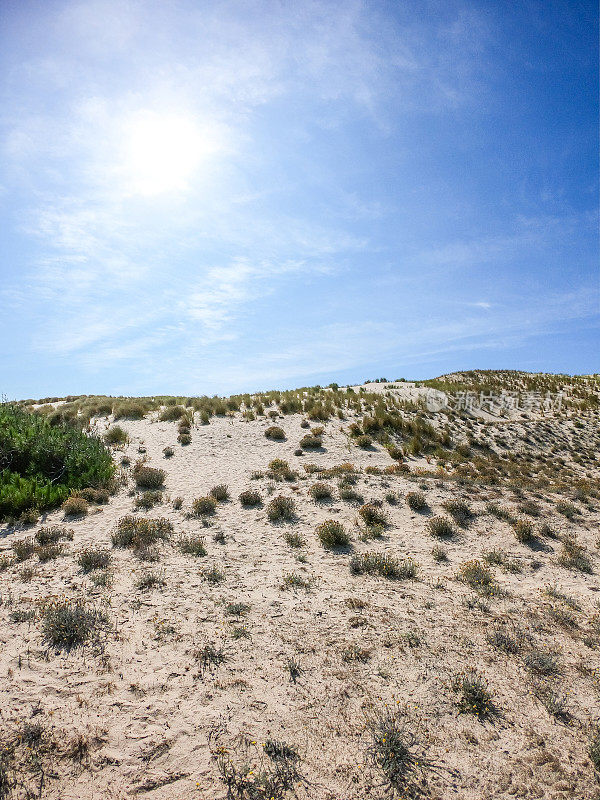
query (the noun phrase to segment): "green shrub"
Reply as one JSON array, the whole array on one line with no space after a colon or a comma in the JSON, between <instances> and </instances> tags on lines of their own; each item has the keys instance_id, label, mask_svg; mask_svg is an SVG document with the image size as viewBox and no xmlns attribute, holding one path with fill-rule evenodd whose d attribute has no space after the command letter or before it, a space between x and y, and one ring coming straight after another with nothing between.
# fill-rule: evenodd
<instances>
[{"instance_id":1,"label":"green shrub","mask_svg":"<svg viewBox=\"0 0 600 800\"><path fill-rule=\"evenodd\" d=\"M66 517L67 516L85 516L88 512L89 507L87 502L83 497L71 496L66 499L62 505L62 509Z\"/></svg>"},{"instance_id":2,"label":"green shrub","mask_svg":"<svg viewBox=\"0 0 600 800\"><path fill-rule=\"evenodd\" d=\"M458 575L458 579L471 587L472 589L481 591L485 594L491 594L496 592L496 583L493 574L486 565L478 560L474 559L463 563L460 568Z\"/></svg>"},{"instance_id":3,"label":"green shrub","mask_svg":"<svg viewBox=\"0 0 600 800\"><path fill-rule=\"evenodd\" d=\"M389 579L400 579L415 578L418 571L418 565L413 559L409 558L401 560L386 554L371 552L367 552L362 554L355 554L350 561L350 572L353 574L376 574Z\"/></svg>"},{"instance_id":4,"label":"green shrub","mask_svg":"<svg viewBox=\"0 0 600 800\"><path fill-rule=\"evenodd\" d=\"M312 498L316 501L327 499L331 499L333 492L332 487L322 482L319 482L310 487L309 492Z\"/></svg>"},{"instance_id":5,"label":"green shrub","mask_svg":"<svg viewBox=\"0 0 600 800\"><path fill-rule=\"evenodd\" d=\"M169 446L168 446L163 449L163 454L165 458L169 458L173 457L175 452L173 448Z\"/></svg>"},{"instance_id":6,"label":"green shrub","mask_svg":"<svg viewBox=\"0 0 600 800\"><path fill-rule=\"evenodd\" d=\"M264 433L265 437L274 440L278 441L282 441L286 438L284 430L278 426L271 426L266 429Z\"/></svg>"},{"instance_id":7,"label":"green shrub","mask_svg":"<svg viewBox=\"0 0 600 800\"><path fill-rule=\"evenodd\" d=\"M82 645L101 629L105 629L108 625L108 619L105 613L97 610L88 608L81 602L58 601L45 608L42 619L42 637L47 644L55 648L68 651Z\"/></svg>"},{"instance_id":8,"label":"green shrub","mask_svg":"<svg viewBox=\"0 0 600 800\"><path fill-rule=\"evenodd\" d=\"M36 543L33 537L12 542L12 548L17 562L22 562L29 559L36 551Z\"/></svg>"},{"instance_id":9,"label":"green shrub","mask_svg":"<svg viewBox=\"0 0 600 800\"><path fill-rule=\"evenodd\" d=\"M565 536L562 540L562 550L558 560L561 565L567 568L576 570L588 574L592 573L592 565L584 547L578 542L575 536Z\"/></svg>"},{"instance_id":10,"label":"green shrub","mask_svg":"<svg viewBox=\"0 0 600 800\"><path fill-rule=\"evenodd\" d=\"M106 431L103 438L106 443L110 445L125 445L129 440L128 434L121 426L115 425Z\"/></svg>"},{"instance_id":11,"label":"green shrub","mask_svg":"<svg viewBox=\"0 0 600 800\"><path fill-rule=\"evenodd\" d=\"M373 441L371 437L365 434L363 434L356 437L356 443L359 447L363 449L367 449L371 448Z\"/></svg>"},{"instance_id":12,"label":"green shrub","mask_svg":"<svg viewBox=\"0 0 600 800\"><path fill-rule=\"evenodd\" d=\"M160 572L151 571L143 574L137 579L134 585L134 588L139 591L146 591L153 588L166 585L166 581L164 575Z\"/></svg>"},{"instance_id":13,"label":"green shrub","mask_svg":"<svg viewBox=\"0 0 600 800\"><path fill-rule=\"evenodd\" d=\"M205 497L201 497L194 500L192 504L192 513L196 516L209 516L214 514L218 504L216 499L210 495Z\"/></svg>"},{"instance_id":14,"label":"green shrub","mask_svg":"<svg viewBox=\"0 0 600 800\"><path fill-rule=\"evenodd\" d=\"M367 526L378 525L387 525L387 518L384 512L378 506L373 503L366 503L359 510L359 514Z\"/></svg>"},{"instance_id":15,"label":"green shrub","mask_svg":"<svg viewBox=\"0 0 600 800\"><path fill-rule=\"evenodd\" d=\"M316 533L323 547L330 549L349 546L350 538L342 523L335 520L326 520L317 527Z\"/></svg>"},{"instance_id":16,"label":"green shrub","mask_svg":"<svg viewBox=\"0 0 600 800\"><path fill-rule=\"evenodd\" d=\"M427 502L425 496L422 492L411 491L406 494L405 499L407 504L412 510L417 511L421 511L427 508Z\"/></svg>"},{"instance_id":17,"label":"green shrub","mask_svg":"<svg viewBox=\"0 0 600 800\"><path fill-rule=\"evenodd\" d=\"M269 520L273 521L290 520L294 519L295 515L295 504L293 499L280 495L271 500L267 507L267 513Z\"/></svg>"},{"instance_id":18,"label":"green shrub","mask_svg":"<svg viewBox=\"0 0 600 800\"><path fill-rule=\"evenodd\" d=\"M150 510L156 505L162 503L163 497L162 492L155 490L148 490L150 491L145 491L135 499L134 504L136 509L140 509Z\"/></svg>"},{"instance_id":19,"label":"green shrub","mask_svg":"<svg viewBox=\"0 0 600 800\"><path fill-rule=\"evenodd\" d=\"M124 419L133 420L139 420L143 419L150 409L150 405L138 400L125 400L114 403L113 410L114 420Z\"/></svg>"},{"instance_id":20,"label":"green shrub","mask_svg":"<svg viewBox=\"0 0 600 800\"><path fill-rule=\"evenodd\" d=\"M242 506L247 507L254 507L262 503L261 494L258 491L246 490L239 495L239 500Z\"/></svg>"},{"instance_id":21,"label":"green shrub","mask_svg":"<svg viewBox=\"0 0 600 800\"><path fill-rule=\"evenodd\" d=\"M40 511L60 506L73 490L104 485L112 478L115 468L110 452L99 438L86 434L76 426L60 421L54 424L46 417L40 414L26 412L14 404L0 404L0 513L0 520L19 516L24 510L35 509Z\"/></svg>"},{"instance_id":22,"label":"green shrub","mask_svg":"<svg viewBox=\"0 0 600 800\"><path fill-rule=\"evenodd\" d=\"M160 489L163 485L166 474L164 470L152 468L144 465L143 462L138 462L133 469L133 476L137 487L144 489Z\"/></svg>"},{"instance_id":23,"label":"green shrub","mask_svg":"<svg viewBox=\"0 0 600 800\"><path fill-rule=\"evenodd\" d=\"M170 406L161 411L159 415L159 421L175 421L181 418L187 414L183 406L179 405L173 405L175 406Z\"/></svg>"},{"instance_id":24,"label":"green shrub","mask_svg":"<svg viewBox=\"0 0 600 800\"><path fill-rule=\"evenodd\" d=\"M191 444L192 440L192 436L188 433L182 432L184 433L179 433L177 439L178 443L184 446Z\"/></svg>"},{"instance_id":25,"label":"green shrub","mask_svg":"<svg viewBox=\"0 0 600 800\"><path fill-rule=\"evenodd\" d=\"M64 546L60 544L49 544L47 545L36 547L36 552L39 560L41 563L45 563L51 560L53 560L64 554Z\"/></svg>"},{"instance_id":26,"label":"green shrub","mask_svg":"<svg viewBox=\"0 0 600 800\"><path fill-rule=\"evenodd\" d=\"M455 529L452 523L448 518L441 516L434 516L428 522L428 528L430 533L435 536L442 538L450 537L455 533Z\"/></svg>"},{"instance_id":27,"label":"green shrub","mask_svg":"<svg viewBox=\"0 0 600 800\"><path fill-rule=\"evenodd\" d=\"M600 726L595 731L590 742L589 751L589 755L593 765L596 771L600 774Z\"/></svg>"},{"instance_id":28,"label":"green shrub","mask_svg":"<svg viewBox=\"0 0 600 800\"><path fill-rule=\"evenodd\" d=\"M105 569L110 565L112 558L110 551L97 548L86 548L79 553L78 562L83 572L87 573L97 569Z\"/></svg>"},{"instance_id":29,"label":"green shrub","mask_svg":"<svg viewBox=\"0 0 600 800\"><path fill-rule=\"evenodd\" d=\"M403 721L398 713L387 708L386 711L368 720L368 728L371 738L371 743L367 750L370 759L376 768L380 770L391 789L403 794L408 787L411 777L419 767L421 769L429 764L421 757L417 757L410 749L414 742L414 738L405 731Z\"/></svg>"},{"instance_id":30,"label":"green shrub","mask_svg":"<svg viewBox=\"0 0 600 800\"><path fill-rule=\"evenodd\" d=\"M160 540L167 540L173 532L173 524L164 518L144 519L132 516L125 516L118 521L116 528L112 535L112 543L115 547L141 549L146 548Z\"/></svg>"},{"instance_id":31,"label":"green shrub","mask_svg":"<svg viewBox=\"0 0 600 800\"><path fill-rule=\"evenodd\" d=\"M287 461L280 459L273 459L268 466L268 477L278 481L286 480L291 481L296 480L296 473L291 470Z\"/></svg>"}]
</instances>

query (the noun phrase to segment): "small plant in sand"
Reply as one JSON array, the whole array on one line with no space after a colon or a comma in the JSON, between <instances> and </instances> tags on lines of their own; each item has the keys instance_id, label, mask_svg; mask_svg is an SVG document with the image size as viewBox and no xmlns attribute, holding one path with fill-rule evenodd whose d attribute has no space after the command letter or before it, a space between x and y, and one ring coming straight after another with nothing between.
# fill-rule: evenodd
<instances>
[{"instance_id":1,"label":"small plant in sand","mask_svg":"<svg viewBox=\"0 0 600 800\"><path fill-rule=\"evenodd\" d=\"M474 515L468 504L461 500L449 500L442 503L442 506L447 513L451 516L456 523L462 527L467 525Z\"/></svg>"},{"instance_id":2,"label":"small plant in sand","mask_svg":"<svg viewBox=\"0 0 600 800\"><path fill-rule=\"evenodd\" d=\"M48 544L50 545L39 546L36 550L38 558L41 563L45 563L58 557L65 554L64 546L60 544Z\"/></svg>"},{"instance_id":3,"label":"small plant in sand","mask_svg":"<svg viewBox=\"0 0 600 800\"><path fill-rule=\"evenodd\" d=\"M187 446L191 444L192 440L191 434L188 432L180 432L177 437L177 442L183 446Z\"/></svg>"},{"instance_id":4,"label":"small plant in sand","mask_svg":"<svg viewBox=\"0 0 600 800\"><path fill-rule=\"evenodd\" d=\"M240 602L230 602L225 607L225 614L229 616L242 617L247 616L250 611L250 605L246 603Z\"/></svg>"},{"instance_id":5,"label":"small plant in sand","mask_svg":"<svg viewBox=\"0 0 600 800\"><path fill-rule=\"evenodd\" d=\"M287 461L280 459L274 459L270 462L269 462L267 475L270 479L278 481L295 481L297 477L296 473L291 469Z\"/></svg>"},{"instance_id":6,"label":"small plant in sand","mask_svg":"<svg viewBox=\"0 0 600 800\"><path fill-rule=\"evenodd\" d=\"M201 497L194 500L192 504L192 513L196 516L209 516L214 514L216 510L218 502L215 498L209 495L205 497Z\"/></svg>"},{"instance_id":7,"label":"small plant in sand","mask_svg":"<svg viewBox=\"0 0 600 800\"><path fill-rule=\"evenodd\" d=\"M286 438L284 430L278 426L270 426L265 430L264 434L266 438L271 439L277 441L282 441Z\"/></svg>"},{"instance_id":8,"label":"small plant in sand","mask_svg":"<svg viewBox=\"0 0 600 800\"><path fill-rule=\"evenodd\" d=\"M302 589L309 590L313 584L313 580L302 576L297 573L292 572L284 574L281 586L282 589Z\"/></svg>"},{"instance_id":9,"label":"small plant in sand","mask_svg":"<svg viewBox=\"0 0 600 800\"><path fill-rule=\"evenodd\" d=\"M181 497L177 497L172 500L172 505L173 509L178 510L182 508L183 504L183 498Z\"/></svg>"},{"instance_id":10,"label":"small plant in sand","mask_svg":"<svg viewBox=\"0 0 600 800\"><path fill-rule=\"evenodd\" d=\"M156 505L162 503L163 497L162 493L157 490L149 490L144 492L135 498L134 504L134 508L148 510L152 509Z\"/></svg>"},{"instance_id":11,"label":"small plant in sand","mask_svg":"<svg viewBox=\"0 0 600 800\"><path fill-rule=\"evenodd\" d=\"M348 502L352 502L363 503L364 499L362 495L351 485L344 483L339 486L339 493L340 499Z\"/></svg>"},{"instance_id":12,"label":"small plant in sand","mask_svg":"<svg viewBox=\"0 0 600 800\"><path fill-rule=\"evenodd\" d=\"M318 501L326 499L332 499L333 491L332 487L325 483L321 482L317 482L310 487L309 492L314 501Z\"/></svg>"},{"instance_id":13,"label":"small plant in sand","mask_svg":"<svg viewBox=\"0 0 600 800\"><path fill-rule=\"evenodd\" d=\"M513 527L517 540L522 543L531 543L534 539L533 525L529 520L523 519L518 519L513 522Z\"/></svg>"},{"instance_id":14,"label":"small plant in sand","mask_svg":"<svg viewBox=\"0 0 600 800\"><path fill-rule=\"evenodd\" d=\"M137 579L134 585L134 588L139 591L146 591L158 587L166 586L166 581L162 572L151 571L143 574Z\"/></svg>"},{"instance_id":15,"label":"small plant in sand","mask_svg":"<svg viewBox=\"0 0 600 800\"><path fill-rule=\"evenodd\" d=\"M357 554L353 556L350 562L350 572L353 574L373 574L390 579L409 579L416 578L418 570L418 565L412 558L399 559L383 553L369 552L361 554Z\"/></svg>"},{"instance_id":16,"label":"small plant in sand","mask_svg":"<svg viewBox=\"0 0 600 800\"><path fill-rule=\"evenodd\" d=\"M563 515L570 520L581 514L581 511L573 504L566 501L558 501L556 504L556 508L557 512Z\"/></svg>"},{"instance_id":17,"label":"small plant in sand","mask_svg":"<svg viewBox=\"0 0 600 800\"><path fill-rule=\"evenodd\" d=\"M84 573L87 573L97 569L105 569L110 565L112 558L110 551L99 548L86 548L79 553L78 560L79 565Z\"/></svg>"},{"instance_id":18,"label":"small plant in sand","mask_svg":"<svg viewBox=\"0 0 600 800\"><path fill-rule=\"evenodd\" d=\"M437 516L431 518L428 522L428 527L430 534L442 538L449 538L456 532L453 523L448 518L441 516Z\"/></svg>"},{"instance_id":19,"label":"small plant in sand","mask_svg":"<svg viewBox=\"0 0 600 800\"><path fill-rule=\"evenodd\" d=\"M173 534L173 524L164 518L150 519L143 519L132 516L125 516L118 521L116 528L112 535L112 543L114 547L140 549L147 548L159 541L168 539Z\"/></svg>"},{"instance_id":20,"label":"small plant in sand","mask_svg":"<svg viewBox=\"0 0 600 800\"><path fill-rule=\"evenodd\" d=\"M405 499L407 504L411 510L417 511L421 511L427 508L427 502L425 496L422 492L413 491L406 493Z\"/></svg>"},{"instance_id":21,"label":"small plant in sand","mask_svg":"<svg viewBox=\"0 0 600 800\"><path fill-rule=\"evenodd\" d=\"M316 532L317 536L324 548L331 549L343 547L347 547L350 542L350 538L346 530L341 522L334 520L326 520L317 527Z\"/></svg>"},{"instance_id":22,"label":"small plant in sand","mask_svg":"<svg viewBox=\"0 0 600 800\"><path fill-rule=\"evenodd\" d=\"M81 517L87 515L89 508L88 503L83 497L71 496L62 504L62 509L66 517Z\"/></svg>"},{"instance_id":23,"label":"small plant in sand","mask_svg":"<svg viewBox=\"0 0 600 800\"><path fill-rule=\"evenodd\" d=\"M562 549L558 561L561 566L589 574L593 573L592 564L585 549L577 540L575 536L565 536L562 540Z\"/></svg>"},{"instance_id":24,"label":"small plant in sand","mask_svg":"<svg viewBox=\"0 0 600 800\"><path fill-rule=\"evenodd\" d=\"M474 590L479 591L485 594L489 595L497 593L498 589L494 576L490 569L479 560L474 559L463 563L460 567L457 577L458 580L464 583Z\"/></svg>"},{"instance_id":25,"label":"small plant in sand","mask_svg":"<svg viewBox=\"0 0 600 800\"><path fill-rule=\"evenodd\" d=\"M98 489L90 487L88 487L74 491L72 494L73 497L81 497L91 504L105 504L109 502L110 495L107 489Z\"/></svg>"},{"instance_id":26,"label":"small plant in sand","mask_svg":"<svg viewBox=\"0 0 600 800\"><path fill-rule=\"evenodd\" d=\"M52 526L50 527L41 527L35 534L35 540L40 546L51 544L55 544L61 540L67 540L72 541L74 536L74 531L63 526Z\"/></svg>"},{"instance_id":27,"label":"small plant in sand","mask_svg":"<svg viewBox=\"0 0 600 800\"><path fill-rule=\"evenodd\" d=\"M198 662L202 673L207 670L211 671L215 668L226 662L228 658L225 652L222 648L218 648L212 643L207 643L193 653L194 659Z\"/></svg>"},{"instance_id":28,"label":"small plant in sand","mask_svg":"<svg viewBox=\"0 0 600 800\"><path fill-rule=\"evenodd\" d=\"M471 713L483 718L493 713L494 709L491 696L488 689L486 680L473 669L467 669L456 674L452 681L452 688L459 694L458 703L459 711L463 713Z\"/></svg>"},{"instance_id":29,"label":"small plant in sand","mask_svg":"<svg viewBox=\"0 0 600 800\"><path fill-rule=\"evenodd\" d=\"M355 441L358 446L362 449L369 449L372 447L373 441L369 435L363 434L356 437Z\"/></svg>"},{"instance_id":30,"label":"small plant in sand","mask_svg":"<svg viewBox=\"0 0 600 800\"><path fill-rule=\"evenodd\" d=\"M387 525L387 518L385 513L379 506L374 503L367 503L359 508L359 514L367 526L376 525Z\"/></svg>"},{"instance_id":31,"label":"small plant in sand","mask_svg":"<svg viewBox=\"0 0 600 800\"><path fill-rule=\"evenodd\" d=\"M205 556L207 552L205 545L205 541L204 537L192 534L186 535L180 537L177 543L178 547L182 553L193 555L197 557Z\"/></svg>"},{"instance_id":32,"label":"small plant in sand","mask_svg":"<svg viewBox=\"0 0 600 800\"><path fill-rule=\"evenodd\" d=\"M267 509L267 513L269 520L273 522L282 521L289 521L294 519L295 515L295 504L293 499L280 495L269 502Z\"/></svg>"},{"instance_id":33,"label":"small plant in sand","mask_svg":"<svg viewBox=\"0 0 600 800\"><path fill-rule=\"evenodd\" d=\"M104 437L104 441L110 445L124 445L129 441L129 437L126 431L120 426L114 425L105 432Z\"/></svg>"},{"instance_id":34,"label":"small plant in sand","mask_svg":"<svg viewBox=\"0 0 600 800\"><path fill-rule=\"evenodd\" d=\"M596 771L600 774L600 726L598 726L594 732L590 742L589 751L589 756Z\"/></svg>"},{"instance_id":35,"label":"small plant in sand","mask_svg":"<svg viewBox=\"0 0 600 800\"><path fill-rule=\"evenodd\" d=\"M209 568L203 571L202 576L209 584L215 585L224 582L226 579L225 573L214 565Z\"/></svg>"},{"instance_id":36,"label":"small plant in sand","mask_svg":"<svg viewBox=\"0 0 600 800\"><path fill-rule=\"evenodd\" d=\"M295 548L300 548L306 545L306 540L299 533L291 531L286 531L283 536L284 539L289 546Z\"/></svg>"},{"instance_id":37,"label":"small plant in sand","mask_svg":"<svg viewBox=\"0 0 600 800\"><path fill-rule=\"evenodd\" d=\"M173 448L174 447L168 446L163 449L163 454L166 459L170 458L174 456L175 452Z\"/></svg>"},{"instance_id":38,"label":"small plant in sand","mask_svg":"<svg viewBox=\"0 0 600 800\"><path fill-rule=\"evenodd\" d=\"M85 643L102 629L106 629L108 625L108 618L105 613L95 609L87 608L83 602L59 601L48 606L42 614L42 638L48 645L57 649L68 651Z\"/></svg>"},{"instance_id":39,"label":"small plant in sand","mask_svg":"<svg viewBox=\"0 0 600 800\"><path fill-rule=\"evenodd\" d=\"M220 484L215 486L209 491L209 495L214 498L218 502L224 502L228 500L230 496L229 491L227 485L223 484Z\"/></svg>"},{"instance_id":40,"label":"small plant in sand","mask_svg":"<svg viewBox=\"0 0 600 800\"><path fill-rule=\"evenodd\" d=\"M386 783L391 790L405 795L413 776L417 770L422 770L430 765L422 756L414 753L415 738L407 729L405 723L398 712L386 708L386 710L375 715L368 720L367 727L371 738L371 742L367 749L367 753L372 763L382 774Z\"/></svg>"},{"instance_id":41,"label":"small plant in sand","mask_svg":"<svg viewBox=\"0 0 600 800\"><path fill-rule=\"evenodd\" d=\"M300 448L304 450L309 449L317 449L322 447L322 440L320 436L316 436L311 433L303 436L299 443Z\"/></svg>"},{"instance_id":42,"label":"small plant in sand","mask_svg":"<svg viewBox=\"0 0 600 800\"><path fill-rule=\"evenodd\" d=\"M166 474L164 470L149 467L140 461L134 466L133 473L133 477L138 488L147 489L160 489L163 485Z\"/></svg>"},{"instance_id":43,"label":"small plant in sand","mask_svg":"<svg viewBox=\"0 0 600 800\"><path fill-rule=\"evenodd\" d=\"M250 490L246 490L239 495L239 500L242 506L249 508L257 506L261 504L262 500L260 493L257 491Z\"/></svg>"}]
</instances>

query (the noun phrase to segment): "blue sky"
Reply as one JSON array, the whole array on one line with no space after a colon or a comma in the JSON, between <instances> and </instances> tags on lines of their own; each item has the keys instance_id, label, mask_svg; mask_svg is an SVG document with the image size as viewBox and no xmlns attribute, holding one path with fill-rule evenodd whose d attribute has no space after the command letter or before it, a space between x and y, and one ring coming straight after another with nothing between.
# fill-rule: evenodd
<instances>
[{"instance_id":1,"label":"blue sky","mask_svg":"<svg viewBox=\"0 0 600 800\"><path fill-rule=\"evenodd\" d=\"M97 0L78 2L4 0L0 7L0 216L0 393L17 398L73 393L144 394L210 394L362 380L367 377L430 377L455 369L502 368L579 373L600 372L600 326L598 254L597 11L593 2L304 2Z\"/></svg>"}]
</instances>

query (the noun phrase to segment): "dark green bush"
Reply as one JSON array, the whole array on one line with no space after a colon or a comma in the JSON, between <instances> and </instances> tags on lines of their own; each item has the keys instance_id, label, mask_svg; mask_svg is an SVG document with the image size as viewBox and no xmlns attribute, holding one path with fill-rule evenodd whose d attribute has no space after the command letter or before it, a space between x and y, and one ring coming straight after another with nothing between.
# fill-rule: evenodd
<instances>
[{"instance_id":1,"label":"dark green bush","mask_svg":"<svg viewBox=\"0 0 600 800\"><path fill-rule=\"evenodd\" d=\"M114 424L110 429L108 429L104 435L104 441L110 445L119 445L126 444L129 439L127 432L122 427Z\"/></svg>"},{"instance_id":2,"label":"dark green bush","mask_svg":"<svg viewBox=\"0 0 600 800\"><path fill-rule=\"evenodd\" d=\"M1 404L0 410L0 520L18 516L27 509L47 510L59 506L73 490L104 485L113 477L114 465L111 454L99 438L87 435L77 427L63 422L53 425L49 419L39 414L25 412L14 404Z\"/></svg>"}]
</instances>

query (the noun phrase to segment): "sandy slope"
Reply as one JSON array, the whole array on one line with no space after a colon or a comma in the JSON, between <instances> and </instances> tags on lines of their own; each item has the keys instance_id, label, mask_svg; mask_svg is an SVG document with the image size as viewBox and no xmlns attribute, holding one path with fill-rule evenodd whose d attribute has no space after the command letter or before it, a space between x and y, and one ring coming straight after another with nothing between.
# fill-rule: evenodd
<instances>
[{"instance_id":1,"label":"sandy slope","mask_svg":"<svg viewBox=\"0 0 600 800\"><path fill-rule=\"evenodd\" d=\"M450 561L437 563L430 552L436 543L426 531L427 516L412 512L401 499L416 483L405 476L361 476L357 487L368 501L396 491L401 502L385 505L392 524L382 541L364 543L357 538L357 506L346 502L314 503L306 491L315 480L302 474L302 463L332 466L349 460L359 467L392 464L386 450L362 451L349 441L338 419L325 423L324 451L298 457L293 454L304 431L299 414L280 420L288 440L277 444L263 437L267 422L220 418L194 428L190 447L176 445L176 424L148 421L122 423L132 437L127 452L134 461L142 441L150 464L167 470L164 504L140 515L169 517L178 533L205 533L208 556L195 559L169 544L162 546L159 564L143 564L129 551L114 550L114 585L101 590L77 569L76 555L84 546L110 546L110 533L119 518L132 511L131 483L86 519L67 523L76 532L65 556L42 565L33 560L0 573L2 587L0 672L2 721L7 730L30 718L43 723L50 747L42 797L66 800L139 796L166 800L226 797L208 741L224 745L235 759L243 757L245 742L253 758L268 737L297 745L306 782L298 787L299 796L321 800L384 797L380 774L367 759L365 721L373 709L399 706L420 751L435 767L423 772L423 796L438 798L597 798L598 788L586 751L590 724L598 718L600 651L583 643L592 615L598 612L598 512L586 512L576 525L556 515L543 500L544 515L560 532L574 529L593 557L594 575L567 570L556 563L557 540L548 540L538 551L517 542L509 525L483 513L445 546ZM64 654L45 651L37 621L10 622L11 611L29 608L48 596L82 597L107 609L114 628L99 645ZM493 624L508 620L540 646L558 652L561 670L550 683L568 696L569 721L556 721L533 694L533 677L520 658L496 651L485 639ZM377 550L414 558L420 565L419 580L397 582L349 573L350 553L325 552L314 535L315 525L328 518L340 519L353 533L354 551ZM459 564L494 548L505 550L522 564L520 574L494 570L506 596L473 603L474 593L454 579ZM486 722L458 712L451 677L471 665L486 677L499 714ZM272 491L296 497L298 521L277 525L268 521L265 508L244 510L236 498L246 488L258 488L267 502ZM488 498L511 506L511 492L465 490L430 479L421 479L432 511L438 514L442 500L463 495L481 513ZM184 515L193 500L219 482L228 484L232 500L220 505L209 527ZM549 617L550 600L540 592L551 583L577 599L576 627L566 630ZM302 475L297 485L249 479L274 457L285 458ZM209 641L226 650L227 662L203 675L193 653ZM134 589L135 579L150 569L163 572L166 586L144 591ZM310 591L281 589L282 577L291 571L314 581ZM226 603L245 602L251 607L246 620L226 616ZM225 571L225 582L210 586L201 573L213 564ZM287 529L303 534L307 546L295 551L282 537ZM0 544L6 552L25 533L9 529ZM343 659L352 644L368 652L364 661ZM290 679L287 661L294 657L303 671L295 684ZM88 741L81 761L71 750L78 735ZM251 637L232 639L232 629L245 625ZM182 496L184 507L177 512L166 499ZM23 566L35 567L30 581L21 580ZM63 514L55 511L43 524L61 523ZM161 455L167 444L177 449L171 460ZM349 608L349 599L364 601L364 608ZM219 531L226 535L224 544L213 540Z\"/></svg>"}]
</instances>

